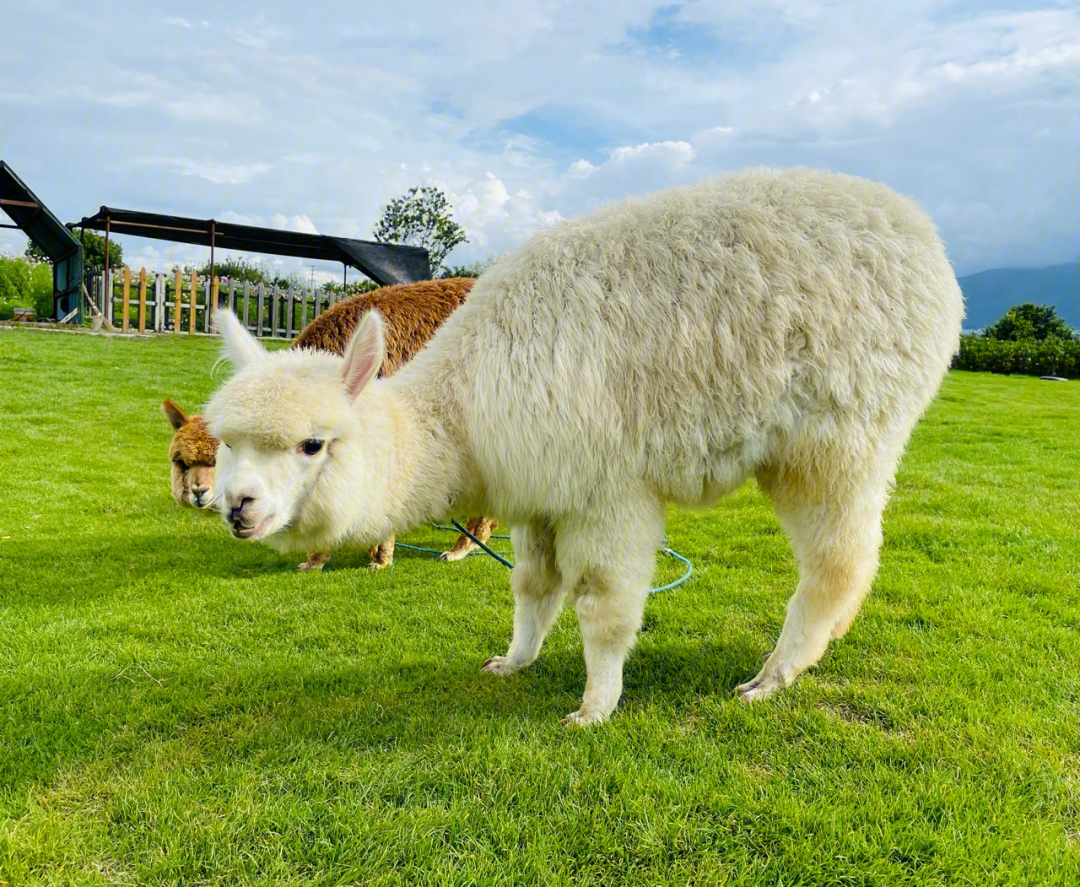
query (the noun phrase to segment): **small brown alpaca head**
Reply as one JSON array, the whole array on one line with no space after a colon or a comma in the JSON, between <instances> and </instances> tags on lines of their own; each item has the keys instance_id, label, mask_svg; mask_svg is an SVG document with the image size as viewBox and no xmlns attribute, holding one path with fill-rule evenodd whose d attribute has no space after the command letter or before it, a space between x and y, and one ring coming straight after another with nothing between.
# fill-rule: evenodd
<instances>
[{"instance_id":1,"label":"small brown alpaca head","mask_svg":"<svg viewBox=\"0 0 1080 887\"><path fill-rule=\"evenodd\" d=\"M174 499L183 506L216 511L217 507L213 494L213 478L219 441L211 436L201 416L187 416L172 400L164 400L162 409L175 431L169 450L171 466L171 489Z\"/></svg>"}]
</instances>

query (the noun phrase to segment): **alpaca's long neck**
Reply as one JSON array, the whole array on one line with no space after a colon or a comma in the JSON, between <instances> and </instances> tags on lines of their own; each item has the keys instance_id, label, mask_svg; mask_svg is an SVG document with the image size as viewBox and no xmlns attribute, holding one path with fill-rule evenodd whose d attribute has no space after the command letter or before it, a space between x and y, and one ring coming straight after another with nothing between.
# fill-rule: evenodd
<instances>
[{"instance_id":1,"label":"alpaca's long neck","mask_svg":"<svg viewBox=\"0 0 1080 887\"><path fill-rule=\"evenodd\" d=\"M384 424L377 433L384 448L380 461L386 468L382 492L382 514L391 532L402 532L424 522L453 515L462 507L469 508L477 498L476 474L452 414L452 404L441 397L438 389L397 381L393 378L373 382L370 407Z\"/></svg>"}]
</instances>

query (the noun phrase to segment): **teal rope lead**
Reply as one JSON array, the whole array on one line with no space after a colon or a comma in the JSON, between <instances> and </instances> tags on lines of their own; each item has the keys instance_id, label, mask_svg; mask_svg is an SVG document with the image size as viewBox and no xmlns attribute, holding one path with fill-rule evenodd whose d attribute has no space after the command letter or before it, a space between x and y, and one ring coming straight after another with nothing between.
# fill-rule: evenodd
<instances>
[{"instance_id":1,"label":"teal rope lead","mask_svg":"<svg viewBox=\"0 0 1080 887\"><path fill-rule=\"evenodd\" d=\"M513 569L514 564L509 561L491 549L487 545L466 529L456 520L451 520L452 525L466 536L488 554L508 568Z\"/></svg>"},{"instance_id":2,"label":"teal rope lead","mask_svg":"<svg viewBox=\"0 0 1080 887\"><path fill-rule=\"evenodd\" d=\"M668 547L660 548L661 553L674 558L680 561L686 565L687 569L683 576L676 580L663 586L651 589L649 594L654 594L672 589L685 582L692 576L693 568L691 561Z\"/></svg>"},{"instance_id":3,"label":"teal rope lead","mask_svg":"<svg viewBox=\"0 0 1080 887\"><path fill-rule=\"evenodd\" d=\"M682 577L661 587L650 589L650 595L672 589L688 580L692 576L693 568L691 561L666 546L660 549L663 554L677 559L687 566L687 570ZM513 564L487 546L466 529L456 520L451 520L453 526L475 543L485 552L507 567L513 569Z\"/></svg>"},{"instance_id":4,"label":"teal rope lead","mask_svg":"<svg viewBox=\"0 0 1080 887\"><path fill-rule=\"evenodd\" d=\"M678 560L687 566L686 572L677 580L657 588L650 589L650 595L670 590L682 584L692 577L693 566L691 561L667 546L665 541L665 546L659 549L660 553ZM465 528L458 521L452 520L453 528L435 525L436 529L456 529L476 544L484 552L508 568L513 569L514 565L507 559L491 549ZM395 546L438 555L443 553L435 549L398 542ZM510 538L503 536L491 537L494 538ZM469 554L477 554L480 552L472 552Z\"/></svg>"}]
</instances>

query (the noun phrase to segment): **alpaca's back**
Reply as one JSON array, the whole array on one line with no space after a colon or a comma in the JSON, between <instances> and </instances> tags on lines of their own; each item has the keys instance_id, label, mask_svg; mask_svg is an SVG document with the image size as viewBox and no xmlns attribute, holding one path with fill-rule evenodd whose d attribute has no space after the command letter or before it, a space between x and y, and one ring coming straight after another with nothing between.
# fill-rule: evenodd
<instances>
[{"instance_id":1,"label":"alpaca's back","mask_svg":"<svg viewBox=\"0 0 1080 887\"><path fill-rule=\"evenodd\" d=\"M467 438L499 514L559 513L617 500L628 485L642 484L663 498L689 504L711 501L759 470L802 466L808 473L859 472L859 460L896 460L912 426L934 394L957 344L963 310L961 294L933 225L913 203L882 186L856 178L808 170L775 171L758 169L604 208L595 215L557 224L491 268L436 338L437 344L403 372L443 380L440 395Z\"/></svg>"},{"instance_id":2,"label":"alpaca's back","mask_svg":"<svg viewBox=\"0 0 1080 887\"><path fill-rule=\"evenodd\" d=\"M294 342L292 347L316 350L342 355L362 316L370 310L379 310L388 328L387 353L380 375L389 375L414 357L451 313L463 304L475 280L471 278L447 278L385 287L338 302L310 323Z\"/></svg>"}]
</instances>

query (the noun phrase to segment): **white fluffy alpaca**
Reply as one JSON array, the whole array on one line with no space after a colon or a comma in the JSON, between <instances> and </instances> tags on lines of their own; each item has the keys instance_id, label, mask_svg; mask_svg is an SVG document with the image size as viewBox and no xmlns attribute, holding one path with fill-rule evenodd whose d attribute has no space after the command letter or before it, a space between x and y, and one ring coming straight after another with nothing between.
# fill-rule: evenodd
<instances>
[{"instance_id":1,"label":"white fluffy alpaca","mask_svg":"<svg viewBox=\"0 0 1080 887\"><path fill-rule=\"evenodd\" d=\"M915 204L877 183L820 171L755 169L617 204L547 229L485 273L468 299L413 361L388 379L374 379L384 350L379 316L365 317L344 358L301 351L266 353L229 314L222 319L227 351L239 369L205 411L213 432L230 447L219 456L216 479L234 535L297 551L331 548L348 541L367 545L449 513L496 514L513 525L515 629L507 654L486 661L484 671L507 675L533 662L564 601L571 602L579 618L588 673L583 703L566 721L586 724L606 719L621 697L623 663L638 631L664 527L665 502L708 506L752 476L773 502L799 562L800 580L775 649L758 676L740 688L745 700L765 698L819 660L829 640L846 632L877 570L883 509L904 443L937 389L958 344L963 300L935 228Z\"/></svg>"}]
</instances>

